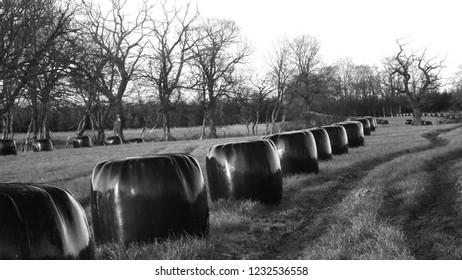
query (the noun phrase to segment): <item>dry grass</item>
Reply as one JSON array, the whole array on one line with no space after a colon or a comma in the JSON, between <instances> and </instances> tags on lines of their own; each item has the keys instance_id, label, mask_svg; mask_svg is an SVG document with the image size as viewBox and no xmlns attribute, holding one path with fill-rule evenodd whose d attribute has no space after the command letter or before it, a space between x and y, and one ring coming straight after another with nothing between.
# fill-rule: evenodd
<instances>
[{"instance_id":1,"label":"dry grass","mask_svg":"<svg viewBox=\"0 0 462 280\"><path fill-rule=\"evenodd\" d=\"M460 201L462 155L459 148L462 144L462 130L455 125L445 125L418 127L404 126L404 119L392 118L388 126L382 126L371 136L366 138L366 146L350 150L349 154L334 157L331 161L321 162L319 174L296 175L284 178L284 193L281 205L269 207L253 201L226 201L210 202L210 234L207 238L183 237L145 243L133 243L126 247L115 243L97 244L97 255L99 259L334 259L372 259L461 258L460 218L462 207ZM8 156L0 158L1 182L45 182L57 184L70 190L82 204L89 215L89 203L90 178L93 166L103 160L170 152L187 152L196 156L204 172L206 150L214 144L260 138L260 135L241 138L225 138L197 141L154 142L113 147L96 147L89 149L60 149L47 153L20 153L16 156ZM430 198L442 190L448 190L432 204ZM437 161L442 166L436 166L432 161ZM434 245L429 250L430 240ZM433 253L425 255L425 250Z\"/></svg>"}]
</instances>

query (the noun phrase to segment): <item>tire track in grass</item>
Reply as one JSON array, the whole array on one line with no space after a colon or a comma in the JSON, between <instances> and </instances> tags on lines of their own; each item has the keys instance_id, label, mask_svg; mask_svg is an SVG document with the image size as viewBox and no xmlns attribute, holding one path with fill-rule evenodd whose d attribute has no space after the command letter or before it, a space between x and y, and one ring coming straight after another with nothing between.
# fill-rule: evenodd
<instances>
[{"instance_id":1,"label":"tire track in grass","mask_svg":"<svg viewBox=\"0 0 462 280\"><path fill-rule=\"evenodd\" d=\"M317 186L323 183L324 187L319 189L305 188L301 189L296 187L288 190L286 202L278 211L286 211L295 205L299 207L298 211L294 214L288 214L279 219L287 225L281 229L279 233L275 232L271 236L267 236L267 246L262 250L261 259L297 259L303 257L302 253L305 248L316 239L320 237L328 230L330 223L331 209L340 203L348 195L355 191L357 196L363 195L360 190L355 190L362 179L366 176L368 172L380 165L393 160L404 155L422 152L446 145L449 142L438 137L441 134L451 131L460 127L460 126L445 129L432 131L423 135L430 143L426 145L399 151L386 155L363 161L351 166L342 169L334 173L315 180ZM295 182L294 184L298 185L303 184L303 182ZM258 218L256 223L260 222Z\"/></svg>"},{"instance_id":2,"label":"tire track in grass","mask_svg":"<svg viewBox=\"0 0 462 280\"><path fill-rule=\"evenodd\" d=\"M431 175L431 180L425 185L425 192L421 197L416 207L410 211L408 218L403 224L403 230L406 237L406 241L413 255L417 259L462 259L462 205L461 207L462 172L458 170L462 167L462 149L459 149L440 155L429 160L425 164L425 172Z\"/></svg>"}]
</instances>

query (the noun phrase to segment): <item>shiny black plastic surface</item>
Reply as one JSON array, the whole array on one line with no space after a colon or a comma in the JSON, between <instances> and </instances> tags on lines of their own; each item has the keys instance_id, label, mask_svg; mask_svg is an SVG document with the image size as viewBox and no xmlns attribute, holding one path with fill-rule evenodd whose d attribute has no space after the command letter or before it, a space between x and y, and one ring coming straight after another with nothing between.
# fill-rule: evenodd
<instances>
[{"instance_id":1,"label":"shiny black plastic surface","mask_svg":"<svg viewBox=\"0 0 462 280\"><path fill-rule=\"evenodd\" d=\"M17 150L15 141L11 139L3 139L5 140L0 139L0 156L9 155L17 155Z\"/></svg>"},{"instance_id":2,"label":"shiny black plastic surface","mask_svg":"<svg viewBox=\"0 0 462 280\"><path fill-rule=\"evenodd\" d=\"M34 152L38 152L53 151L53 144L51 140L49 139L40 139L36 141L33 146L33 150Z\"/></svg>"},{"instance_id":3,"label":"shiny black plastic surface","mask_svg":"<svg viewBox=\"0 0 462 280\"><path fill-rule=\"evenodd\" d=\"M206 166L208 182L211 199L215 201L219 199L248 199L255 200L270 204L275 204L279 203L282 197L282 176L280 160L275 146L273 142L269 140L257 140L253 141L237 142L213 146L208 149L206 160Z\"/></svg>"},{"instance_id":4,"label":"shiny black plastic surface","mask_svg":"<svg viewBox=\"0 0 462 280\"><path fill-rule=\"evenodd\" d=\"M371 125L368 119L366 118L350 118L351 121L357 121L361 122L361 123L363 127L363 134L366 136L370 136L371 134Z\"/></svg>"},{"instance_id":5,"label":"shiny black plastic surface","mask_svg":"<svg viewBox=\"0 0 462 280\"><path fill-rule=\"evenodd\" d=\"M61 188L52 185L40 184L10 183L0 183L0 259L94 259L94 244L91 232L83 208L69 192Z\"/></svg>"},{"instance_id":6,"label":"shiny black plastic surface","mask_svg":"<svg viewBox=\"0 0 462 280\"><path fill-rule=\"evenodd\" d=\"M319 168L318 155L315 138L310 131L293 131L295 132L290 132L266 136L263 138L273 141L277 149L281 164L281 167L283 175L287 175L301 173L319 173Z\"/></svg>"},{"instance_id":7,"label":"shiny black plastic surface","mask_svg":"<svg viewBox=\"0 0 462 280\"><path fill-rule=\"evenodd\" d=\"M104 145L118 145L122 144L122 140L120 136L113 136L106 138L104 142Z\"/></svg>"},{"instance_id":8,"label":"shiny black plastic surface","mask_svg":"<svg viewBox=\"0 0 462 280\"><path fill-rule=\"evenodd\" d=\"M349 147L356 147L363 146L365 142L364 133L364 131L362 123L358 121L345 121L345 122L338 123L343 126L347 132L348 142Z\"/></svg>"},{"instance_id":9,"label":"shiny black plastic surface","mask_svg":"<svg viewBox=\"0 0 462 280\"><path fill-rule=\"evenodd\" d=\"M332 159L332 149L330 141L329 135L325 129L320 127L316 127L316 128L307 129L313 134L316 144L317 152L319 161L320 160L328 160Z\"/></svg>"},{"instance_id":10,"label":"shiny black plastic surface","mask_svg":"<svg viewBox=\"0 0 462 280\"><path fill-rule=\"evenodd\" d=\"M332 154L337 155L345 154L348 153L348 138L346 130L343 126L339 125L331 125L329 126L323 126L323 127L326 131L328 133L331 145L332 153Z\"/></svg>"},{"instance_id":11,"label":"shiny black plastic surface","mask_svg":"<svg viewBox=\"0 0 462 280\"><path fill-rule=\"evenodd\" d=\"M370 124L371 130L371 131L375 131L378 126L377 121L378 120L374 117L370 116L365 116L364 118L368 119Z\"/></svg>"},{"instance_id":12,"label":"shiny black plastic surface","mask_svg":"<svg viewBox=\"0 0 462 280\"><path fill-rule=\"evenodd\" d=\"M147 241L159 238L165 238L172 234L192 234L201 236L208 233L208 210L207 193L203 176L199 164L191 154L160 154L147 157L137 157L120 160L105 161L98 164L93 168L91 191L91 203L93 227L96 241L114 241L126 244L132 241Z\"/></svg>"},{"instance_id":13,"label":"shiny black plastic surface","mask_svg":"<svg viewBox=\"0 0 462 280\"><path fill-rule=\"evenodd\" d=\"M74 137L73 143L73 147L76 148L92 147L92 143L91 138L87 135L82 135L84 136L79 136L75 138Z\"/></svg>"}]
</instances>

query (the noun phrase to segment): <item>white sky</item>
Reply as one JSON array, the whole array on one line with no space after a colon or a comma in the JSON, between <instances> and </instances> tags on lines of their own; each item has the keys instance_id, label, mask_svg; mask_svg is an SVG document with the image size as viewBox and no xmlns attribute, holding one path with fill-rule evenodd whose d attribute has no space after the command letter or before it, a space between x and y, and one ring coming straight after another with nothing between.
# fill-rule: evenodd
<instances>
[{"instance_id":1,"label":"white sky","mask_svg":"<svg viewBox=\"0 0 462 280\"><path fill-rule=\"evenodd\" d=\"M250 61L257 71L263 71L265 57L278 39L285 36L290 39L303 34L307 34L317 37L321 43L321 54L326 63L332 63L341 58L349 57L357 64L380 65L384 57L392 55L398 50L396 39L405 37L412 50L428 49L428 53L441 59L446 58L446 68L443 72L444 78L450 78L462 63L462 1L452 0L368 0L220 0L191 0L196 3L203 18L211 17L233 19L242 29L243 33L255 50ZM177 5L184 4L186 0L168 0L171 2L176 1ZM137 8L131 4L135 0L129 0L129 7ZM103 3L109 0L94 0ZM148 0L155 2L159 0Z\"/></svg>"},{"instance_id":2,"label":"white sky","mask_svg":"<svg viewBox=\"0 0 462 280\"><path fill-rule=\"evenodd\" d=\"M458 65L462 65L462 2L447 0L430 1L426 0L384 0L378 1L366 0L212 0L196 0L199 4L199 10L203 17L213 17L233 19L240 25L245 35L254 46L255 50L253 60L258 61L264 59L264 55L271 49L274 42L279 38L285 36L292 38L302 34L309 34L318 38L321 42L321 53L326 63L332 63L343 57L351 57L356 64L375 64L379 65L383 58L396 52L397 48L396 39L406 37L412 48L417 50L427 48L429 53L446 59L447 68L444 72L446 79L454 73Z\"/></svg>"}]
</instances>

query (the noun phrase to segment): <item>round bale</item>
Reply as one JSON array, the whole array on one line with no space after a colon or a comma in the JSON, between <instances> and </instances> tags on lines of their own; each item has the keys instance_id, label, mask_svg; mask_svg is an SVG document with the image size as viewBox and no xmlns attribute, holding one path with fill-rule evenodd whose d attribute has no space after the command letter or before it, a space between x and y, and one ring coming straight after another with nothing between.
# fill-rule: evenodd
<instances>
[{"instance_id":1,"label":"round bale","mask_svg":"<svg viewBox=\"0 0 462 280\"><path fill-rule=\"evenodd\" d=\"M345 121L345 122L338 123L343 126L347 132L348 142L349 147L356 147L363 146L365 141L364 136L364 131L362 123L358 121Z\"/></svg>"},{"instance_id":2,"label":"round bale","mask_svg":"<svg viewBox=\"0 0 462 280\"><path fill-rule=\"evenodd\" d=\"M369 116L365 116L364 118L368 119L370 124L371 131L375 131L378 126L377 119L375 117Z\"/></svg>"},{"instance_id":3,"label":"round bale","mask_svg":"<svg viewBox=\"0 0 462 280\"><path fill-rule=\"evenodd\" d=\"M342 126L333 124L334 125L326 126L321 127L326 130L327 134L328 133L332 150L332 154L337 155L345 154L348 153L348 138L346 129Z\"/></svg>"},{"instance_id":4,"label":"round bale","mask_svg":"<svg viewBox=\"0 0 462 280\"><path fill-rule=\"evenodd\" d=\"M92 143L91 139L88 135L85 135L81 136L77 136L77 137L73 139L73 147L76 148L92 147Z\"/></svg>"},{"instance_id":5,"label":"round bale","mask_svg":"<svg viewBox=\"0 0 462 280\"><path fill-rule=\"evenodd\" d=\"M315 138L311 132L307 131L296 131L292 132L289 132L265 136L262 138L270 140L275 144L279 157L283 176L292 174L303 173L318 173L319 171L318 155Z\"/></svg>"},{"instance_id":6,"label":"round bale","mask_svg":"<svg viewBox=\"0 0 462 280\"><path fill-rule=\"evenodd\" d=\"M0 183L0 259L94 259L95 255L93 238L83 208L69 192L57 186L42 184L12 183Z\"/></svg>"},{"instance_id":7,"label":"round bale","mask_svg":"<svg viewBox=\"0 0 462 280\"><path fill-rule=\"evenodd\" d=\"M0 156L11 155L17 155L17 153L16 142L12 139L0 139Z\"/></svg>"},{"instance_id":8,"label":"round bale","mask_svg":"<svg viewBox=\"0 0 462 280\"><path fill-rule=\"evenodd\" d=\"M33 151L36 152L44 152L53 151L53 144L51 140L49 139L39 139L34 143L33 147Z\"/></svg>"},{"instance_id":9,"label":"round bale","mask_svg":"<svg viewBox=\"0 0 462 280\"><path fill-rule=\"evenodd\" d=\"M260 201L264 203L273 204L279 203L282 197L282 174L280 160L274 143L270 140L262 139L262 140L238 142L216 145L209 148L207 153L206 162L207 175L210 192L210 196L213 201L220 199L248 199Z\"/></svg>"},{"instance_id":10,"label":"round bale","mask_svg":"<svg viewBox=\"0 0 462 280\"><path fill-rule=\"evenodd\" d=\"M148 241L160 238L166 238L171 235L184 234L203 236L208 233L209 227L207 193L203 176L199 163L191 154L159 154L146 157L136 157L119 160L104 161L96 165L93 170L91 185L91 206L93 226L96 241L113 241L125 244L134 241Z\"/></svg>"},{"instance_id":11,"label":"round bale","mask_svg":"<svg viewBox=\"0 0 462 280\"><path fill-rule=\"evenodd\" d=\"M104 145L118 145L122 144L122 140L120 136L113 136L106 138L104 141Z\"/></svg>"},{"instance_id":12,"label":"round bale","mask_svg":"<svg viewBox=\"0 0 462 280\"><path fill-rule=\"evenodd\" d=\"M368 119L366 118L349 118L349 121L357 121L361 122L361 123L363 127L363 134L366 136L370 136L371 134L371 125Z\"/></svg>"},{"instance_id":13,"label":"round bale","mask_svg":"<svg viewBox=\"0 0 462 280\"><path fill-rule=\"evenodd\" d=\"M332 149L330 140L329 135L325 129L321 127L315 127L317 128L312 128L307 130L312 133L314 137L316 144L318 159L321 160L328 160L332 159Z\"/></svg>"}]
</instances>

